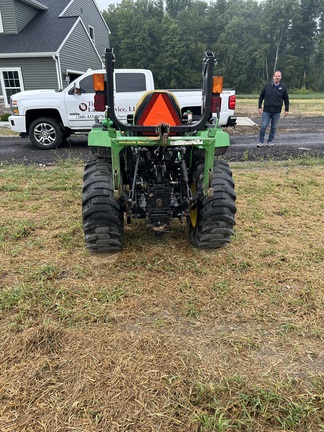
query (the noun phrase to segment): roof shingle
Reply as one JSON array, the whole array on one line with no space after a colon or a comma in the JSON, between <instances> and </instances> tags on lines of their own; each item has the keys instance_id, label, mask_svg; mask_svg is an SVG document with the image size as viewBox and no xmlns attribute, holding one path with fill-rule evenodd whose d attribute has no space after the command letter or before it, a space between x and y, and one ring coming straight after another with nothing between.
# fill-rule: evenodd
<instances>
[{"instance_id":1,"label":"roof shingle","mask_svg":"<svg viewBox=\"0 0 324 432\"><path fill-rule=\"evenodd\" d=\"M56 52L78 18L79 17L59 17L60 14L70 2L70 0L40 0L41 3L49 7L47 10L41 11L21 30L19 34L0 34L0 46L1 44L0 54L11 53L23 54L34 53L41 53Z\"/></svg>"}]
</instances>

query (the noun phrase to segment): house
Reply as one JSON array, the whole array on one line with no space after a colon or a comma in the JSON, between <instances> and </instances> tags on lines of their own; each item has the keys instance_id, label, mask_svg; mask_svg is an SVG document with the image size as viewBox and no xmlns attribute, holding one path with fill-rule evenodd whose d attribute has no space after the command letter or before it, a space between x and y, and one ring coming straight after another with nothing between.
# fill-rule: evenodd
<instances>
[{"instance_id":1,"label":"house","mask_svg":"<svg viewBox=\"0 0 324 432\"><path fill-rule=\"evenodd\" d=\"M0 103L2 98L5 107L10 107L10 96L20 91L40 89L63 89L71 81L91 68L95 69L102 68L105 49L109 46L109 30L95 0L0 0Z\"/></svg>"}]
</instances>

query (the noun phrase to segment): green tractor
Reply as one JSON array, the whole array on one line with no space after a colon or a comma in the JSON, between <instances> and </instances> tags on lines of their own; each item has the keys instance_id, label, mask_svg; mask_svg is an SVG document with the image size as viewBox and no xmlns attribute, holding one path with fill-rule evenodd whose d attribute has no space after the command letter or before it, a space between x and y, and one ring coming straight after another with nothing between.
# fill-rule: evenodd
<instances>
[{"instance_id":1,"label":"green tractor","mask_svg":"<svg viewBox=\"0 0 324 432\"><path fill-rule=\"evenodd\" d=\"M202 111L199 119L192 119L191 113L182 113L173 94L167 91L155 91L146 93L138 104L133 115L128 117L127 123L121 122L116 116L114 104L114 82L113 78L115 57L112 49L106 49L106 75L94 75L95 109L105 111L105 119L100 123L97 118L88 138L88 144L91 148L91 157L85 164L83 184L82 203L83 223L86 247L93 252L113 252L121 250L123 245L124 224L140 218L145 219L147 228L154 231L158 237L170 229L172 220L177 217L182 221L186 219L189 240L194 247L212 249L223 247L231 241L236 214L234 183L231 170L226 162L218 157L225 153L229 145L229 136L218 126L220 94L222 90L222 77L212 77L216 58L212 52L206 52L203 58L203 68Z\"/></svg>"}]
</instances>

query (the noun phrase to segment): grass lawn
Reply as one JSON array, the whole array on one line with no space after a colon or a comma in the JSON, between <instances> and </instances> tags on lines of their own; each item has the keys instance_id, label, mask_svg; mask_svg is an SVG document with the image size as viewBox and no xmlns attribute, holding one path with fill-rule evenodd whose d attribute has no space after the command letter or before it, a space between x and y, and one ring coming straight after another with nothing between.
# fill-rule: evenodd
<instances>
[{"instance_id":1,"label":"grass lawn","mask_svg":"<svg viewBox=\"0 0 324 432\"><path fill-rule=\"evenodd\" d=\"M125 228L125 250L116 254L91 254L84 247L81 213L81 188L83 169L81 162L60 164L49 168L4 165L0 167L0 385L1 391L0 430L8 432L111 431L172 431L194 432L223 431L312 432L324 430L324 371L323 354L324 290L324 237L322 224L324 179L322 158L275 163L237 163L231 165L236 183L238 213L235 238L227 248L215 251L196 250L189 245L185 224L175 221L172 232L159 240L147 232L141 222Z\"/></svg>"},{"instance_id":2,"label":"grass lawn","mask_svg":"<svg viewBox=\"0 0 324 432\"><path fill-rule=\"evenodd\" d=\"M289 94L290 104L290 115L298 117L304 116L319 117L324 116L324 93L312 93L310 94ZM258 108L258 101L259 95L256 94L252 95L237 95L237 100L236 105L235 114L239 116L258 117L259 115L257 108Z\"/></svg>"}]
</instances>

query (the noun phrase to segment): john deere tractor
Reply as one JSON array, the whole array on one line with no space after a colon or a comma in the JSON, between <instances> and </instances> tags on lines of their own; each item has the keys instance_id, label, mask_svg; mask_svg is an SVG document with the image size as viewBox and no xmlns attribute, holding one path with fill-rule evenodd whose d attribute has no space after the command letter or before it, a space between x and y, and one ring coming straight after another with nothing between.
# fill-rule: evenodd
<instances>
[{"instance_id":1,"label":"john deere tractor","mask_svg":"<svg viewBox=\"0 0 324 432\"><path fill-rule=\"evenodd\" d=\"M194 247L214 249L222 247L229 243L233 234L236 213L234 183L229 165L219 157L226 152L229 145L229 136L218 126L220 94L222 90L222 78L212 76L216 61L213 52L205 52L202 63L202 108L200 118L194 120L189 112L182 113L176 99L172 93L160 90L146 93L139 102L133 115L128 117L127 122L122 122L117 118L114 105L114 82L113 78L115 58L113 49L107 49L105 54L106 66L106 75L94 75L95 110L105 110L105 119L101 122L97 119L88 137L88 144L91 148L91 158L85 163L82 200L83 208L83 222L86 247L94 252L114 252L122 249L124 225L140 218L145 219L147 229L152 230L159 236L171 228L172 219L186 220L189 240Z\"/></svg>"}]
</instances>

